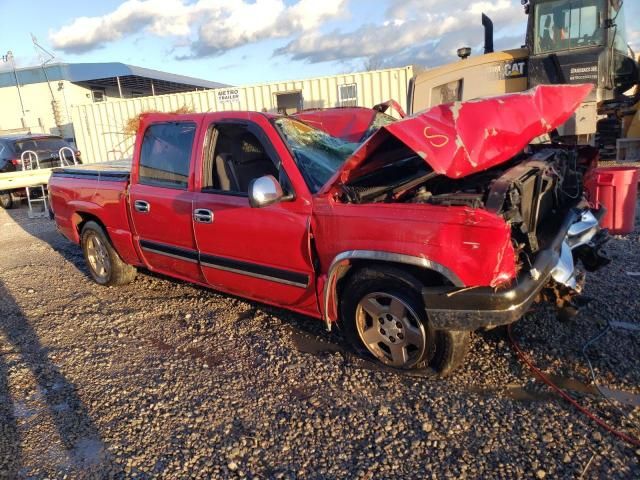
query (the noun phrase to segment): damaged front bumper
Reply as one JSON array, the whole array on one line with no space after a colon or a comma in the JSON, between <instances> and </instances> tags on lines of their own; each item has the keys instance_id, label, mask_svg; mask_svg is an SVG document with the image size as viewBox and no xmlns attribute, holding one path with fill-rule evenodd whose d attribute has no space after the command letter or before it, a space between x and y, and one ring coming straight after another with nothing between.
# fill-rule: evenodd
<instances>
[{"instance_id":1,"label":"damaged front bumper","mask_svg":"<svg viewBox=\"0 0 640 480\"><path fill-rule=\"evenodd\" d=\"M597 211L576 207L568 213L558 233L548 248L539 252L531 269L520 274L512 287L505 289L496 289L489 287L468 288L444 287L425 287L422 293L428 317L434 328L450 330L470 330L487 329L512 323L520 319L540 295L543 289L550 284L560 285L570 291L578 293L581 287L575 266L574 258L579 258L587 270L592 271L608 263L607 259L601 256L599 250L608 238L607 230L600 230L599 221L605 213L603 209Z\"/></svg>"}]
</instances>

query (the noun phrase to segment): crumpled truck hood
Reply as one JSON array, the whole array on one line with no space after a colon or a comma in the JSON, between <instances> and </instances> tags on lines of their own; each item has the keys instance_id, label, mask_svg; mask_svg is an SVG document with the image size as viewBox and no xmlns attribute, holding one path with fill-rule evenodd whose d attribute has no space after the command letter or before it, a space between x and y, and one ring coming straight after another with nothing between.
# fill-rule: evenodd
<instances>
[{"instance_id":1,"label":"crumpled truck hood","mask_svg":"<svg viewBox=\"0 0 640 480\"><path fill-rule=\"evenodd\" d=\"M519 153L535 138L552 131L567 121L591 91L593 85L543 85L525 92L440 105L382 127L356 150L345 162L323 189L327 191L335 184L347 182L385 165L384 155L373 156L383 144L393 138L397 139L422 158L437 173L456 179L489 169L511 159Z\"/></svg>"}]
</instances>

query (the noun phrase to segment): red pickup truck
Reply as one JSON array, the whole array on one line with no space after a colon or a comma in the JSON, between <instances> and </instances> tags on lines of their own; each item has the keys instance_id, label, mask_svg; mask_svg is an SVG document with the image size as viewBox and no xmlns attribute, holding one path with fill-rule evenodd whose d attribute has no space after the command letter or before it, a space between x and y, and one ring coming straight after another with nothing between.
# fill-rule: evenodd
<instances>
[{"instance_id":1,"label":"red pickup truck","mask_svg":"<svg viewBox=\"0 0 640 480\"><path fill-rule=\"evenodd\" d=\"M528 146L532 139L551 131L570 118L591 87L541 87L526 93L445 105L397 121L375 110L353 108L306 111L292 117L253 112L226 112L181 115L143 114L131 166L93 165L55 170L50 183L51 204L59 230L70 240L81 245L92 277L100 285L120 285L133 280L139 267L322 319L329 329L337 321L358 350L390 366L406 369L432 367L444 375L459 365L467 350L470 331L508 324L518 320L536 300L551 300L559 305L570 304L581 287L574 261L592 270L605 263L598 251L607 236L598 226L598 215L584 199L582 177L595 157L594 149L550 145Z\"/></svg>"}]
</instances>

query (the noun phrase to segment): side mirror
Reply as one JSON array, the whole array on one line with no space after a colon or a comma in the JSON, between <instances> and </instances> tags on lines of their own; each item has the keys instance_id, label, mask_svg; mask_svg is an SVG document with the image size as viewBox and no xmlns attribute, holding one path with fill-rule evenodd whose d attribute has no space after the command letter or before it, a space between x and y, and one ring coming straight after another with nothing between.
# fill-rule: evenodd
<instances>
[{"instance_id":1,"label":"side mirror","mask_svg":"<svg viewBox=\"0 0 640 480\"><path fill-rule=\"evenodd\" d=\"M250 206L254 208L260 208L268 206L278 202L284 198L284 194L281 186L274 176L270 175L266 175L258 178L251 181L248 193Z\"/></svg>"}]
</instances>

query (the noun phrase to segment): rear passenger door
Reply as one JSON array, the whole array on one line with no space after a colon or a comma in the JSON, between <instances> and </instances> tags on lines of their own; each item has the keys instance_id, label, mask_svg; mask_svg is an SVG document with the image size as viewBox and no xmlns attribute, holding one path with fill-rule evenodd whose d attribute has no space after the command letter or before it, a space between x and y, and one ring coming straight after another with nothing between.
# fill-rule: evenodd
<instances>
[{"instance_id":1,"label":"rear passenger door","mask_svg":"<svg viewBox=\"0 0 640 480\"><path fill-rule=\"evenodd\" d=\"M226 122L210 126L208 148L203 154L202 187L195 195L194 214L194 228L202 269L208 283L215 288L274 304L290 306L301 311L317 311L313 271L310 258L310 241L308 229L311 206L300 197L262 208L251 208L248 198L248 185L254 179L266 175L272 175L279 180L285 191L295 194L272 143L261 128L252 122Z\"/></svg>"},{"instance_id":2,"label":"rear passenger door","mask_svg":"<svg viewBox=\"0 0 640 480\"><path fill-rule=\"evenodd\" d=\"M203 278L198 263L198 257L192 225L193 192L189 190L192 183L191 166L195 150L194 141L196 137L197 124L189 120L180 122L152 123L146 127L140 148L138 169L134 168L129 194L131 214L135 237L141 252L149 269L188 280L202 282Z\"/></svg>"}]
</instances>

